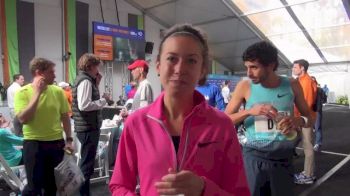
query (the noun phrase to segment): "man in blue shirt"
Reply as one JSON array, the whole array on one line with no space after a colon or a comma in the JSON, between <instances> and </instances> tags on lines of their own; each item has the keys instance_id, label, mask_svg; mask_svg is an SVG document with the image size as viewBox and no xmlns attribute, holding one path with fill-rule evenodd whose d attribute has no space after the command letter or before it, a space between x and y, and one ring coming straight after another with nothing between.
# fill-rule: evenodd
<instances>
[{"instance_id":1,"label":"man in blue shirt","mask_svg":"<svg viewBox=\"0 0 350 196\"><path fill-rule=\"evenodd\" d=\"M224 111L225 107L225 105L223 97L221 93L221 91L217 86L212 84L207 83L201 86L197 86L196 89L198 91L204 96L206 100L209 104L210 105L217 108L222 111Z\"/></svg>"}]
</instances>

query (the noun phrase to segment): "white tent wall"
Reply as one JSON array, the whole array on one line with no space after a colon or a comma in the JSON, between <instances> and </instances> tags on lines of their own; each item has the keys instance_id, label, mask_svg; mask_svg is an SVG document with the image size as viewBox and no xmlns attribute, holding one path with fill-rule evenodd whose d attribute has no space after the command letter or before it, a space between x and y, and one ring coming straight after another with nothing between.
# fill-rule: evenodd
<instances>
[{"instance_id":1,"label":"white tent wall","mask_svg":"<svg viewBox=\"0 0 350 196\"><path fill-rule=\"evenodd\" d=\"M57 0L35 0L34 3L34 21L35 43L35 56L39 57L43 57L52 60L56 65L56 81L58 82L62 81L64 77L63 74L62 49L63 45L62 28L62 14L61 1Z\"/></svg>"},{"instance_id":2,"label":"white tent wall","mask_svg":"<svg viewBox=\"0 0 350 196\"><path fill-rule=\"evenodd\" d=\"M322 88L326 83L328 87L330 92L330 94L328 100L328 102L333 103L335 103L337 97L347 95L350 99L350 85L349 87L350 81L350 73L348 72L322 72L318 73L314 72L316 73L310 73L310 75L315 76L318 82L321 86Z\"/></svg>"}]
</instances>

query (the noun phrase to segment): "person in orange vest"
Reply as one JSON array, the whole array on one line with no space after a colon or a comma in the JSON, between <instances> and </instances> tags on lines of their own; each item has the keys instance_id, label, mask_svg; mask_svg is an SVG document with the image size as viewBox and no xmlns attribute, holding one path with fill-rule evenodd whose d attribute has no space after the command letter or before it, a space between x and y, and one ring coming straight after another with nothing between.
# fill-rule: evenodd
<instances>
[{"instance_id":1,"label":"person in orange vest","mask_svg":"<svg viewBox=\"0 0 350 196\"><path fill-rule=\"evenodd\" d=\"M64 92L69 104L69 109L70 109L68 114L69 114L70 117L72 117L72 100L73 102L72 91L70 86L71 85L67 83L62 81L63 82L61 82L57 85L60 86L64 91Z\"/></svg>"}]
</instances>

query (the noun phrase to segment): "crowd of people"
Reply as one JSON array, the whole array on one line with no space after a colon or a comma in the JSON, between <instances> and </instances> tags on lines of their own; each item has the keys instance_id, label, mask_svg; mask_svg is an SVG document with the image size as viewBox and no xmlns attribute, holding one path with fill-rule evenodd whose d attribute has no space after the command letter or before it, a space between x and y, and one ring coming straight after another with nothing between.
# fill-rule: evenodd
<instances>
[{"instance_id":1,"label":"crowd of people","mask_svg":"<svg viewBox=\"0 0 350 196\"><path fill-rule=\"evenodd\" d=\"M221 87L208 83L207 78L210 62L208 41L203 31L188 24L174 26L169 29L161 40L155 65L163 91L156 99L152 87L147 77L150 67L148 61L137 59L127 67L131 74L132 80L126 94L128 99L132 99L132 108L122 108L119 115L124 127L119 144L113 173L109 186L112 195L194 195L294 195L294 184L312 184L316 179L314 154L322 147L322 105L327 101L328 86L321 88L314 77L308 74L309 63L303 59L294 61L292 71L296 79L278 75L278 51L270 42L262 41L249 46L243 53L242 58L249 79L240 81L231 93L229 86L230 81L224 81ZM102 77L99 71L102 61L94 54L86 53L79 58L78 65L79 72L73 85L63 82L53 85L55 78L55 64L48 59L35 57L29 64L33 79L31 83L24 85L24 77L20 74L14 75L12 84L7 93L11 117L9 121L0 115L0 152L10 166L14 166L24 164L28 182L21 195L55 195L57 190L54 179L54 169L63 159L65 150L74 151L73 142L77 138L81 145L79 166L85 179L80 188L80 196L91 195L90 180L93 173L102 120L101 111L112 99L109 93L100 93L99 87ZM294 173L293 156L301 137L304 149L305 159L303 172ZM236 134L236 128L240 123L245 127L245 142L240 144ZM73 121L76 138L72 134L71 121ZM316 141L313 145L314 134L312 129L316 129ZM21 150L15 146L22 146Z\"/></svg>"}]
</instances>

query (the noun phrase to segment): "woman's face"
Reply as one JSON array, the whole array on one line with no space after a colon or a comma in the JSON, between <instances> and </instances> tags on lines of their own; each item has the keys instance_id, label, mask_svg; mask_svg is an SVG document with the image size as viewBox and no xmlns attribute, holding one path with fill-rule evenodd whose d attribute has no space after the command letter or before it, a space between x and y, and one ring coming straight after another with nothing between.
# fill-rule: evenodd
<instances>
[{"instance_id":1,"label":"woman's face","mask_svg":"<svg viewBox=\"0 0 350 196\"><path fill-rule=\"evenodd\" d=\"M202 50L201 44L196 40L189 36L185 36L180 35L167 38L163 44L162 50L159 61L157 61L157 69L163 87L166 92L173 93L178 93L193 92L195 87L200 79L204 76L206 70L203 65L203 61Z\"/></svg>"}]
</instances>

